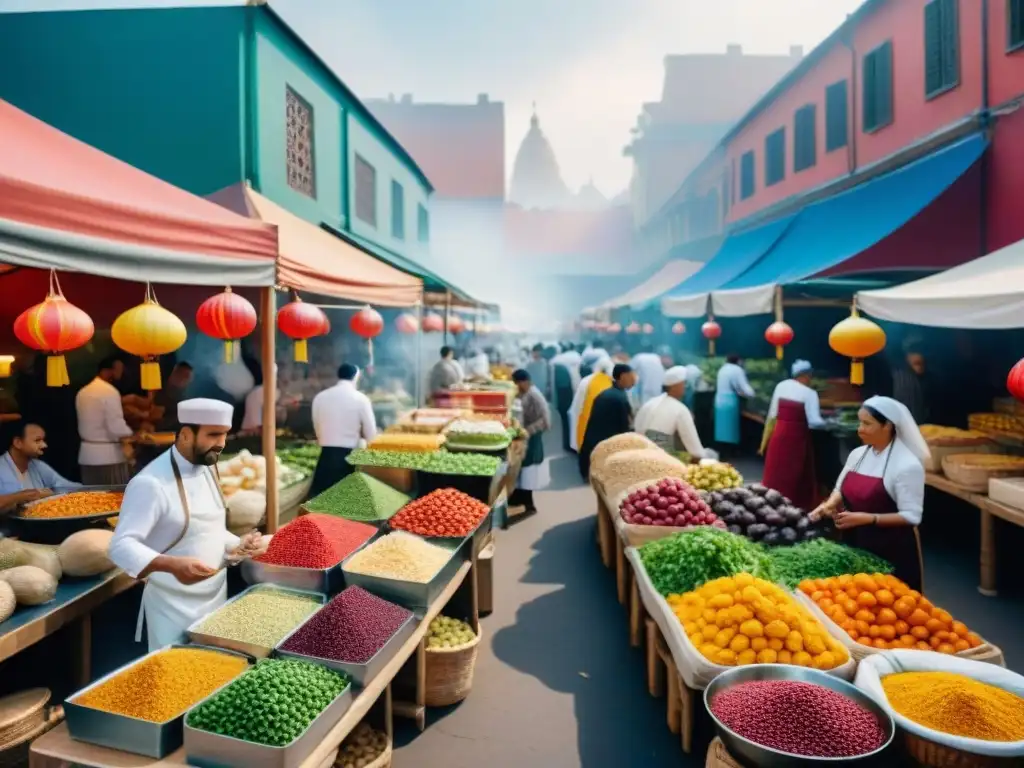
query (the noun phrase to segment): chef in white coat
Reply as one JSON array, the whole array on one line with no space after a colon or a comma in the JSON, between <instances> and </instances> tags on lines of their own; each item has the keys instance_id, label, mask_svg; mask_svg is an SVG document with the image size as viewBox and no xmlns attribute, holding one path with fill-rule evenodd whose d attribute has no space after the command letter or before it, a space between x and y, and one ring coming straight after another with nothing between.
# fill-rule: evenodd
<instances>
[{"instance_id":1,"label":"chef in white coat","mask_svg":"<svg viewBox=\"0 0 1024 768\"><path fill-rule=\"evenodd\" d=\"M227 531L226 508L214 470L232 423L233 406L222 401L202 398L183 401L178 405L179 428L174 446L156 458L131 480L126 489L117 526L109 548L110 559L132 577L146 580L135 640L140 641L144 619L151 651L182 640L189 625L222 605L226 599L226 565L262 550L261 535L255 531L241 538Z\"/></svg>"},{"instance_id":2,"label":"chef in white coat","mask_svg":"<svg viewBox=\"0 0 1024 768\"><path fill-rule=\"evenodd\" d=\"M717 454L710 449L705 449L701 442L691 412L682 401L688 381L688 370L682 366L674 366L664 373L663 393L648 401L638 412L635 421L635 430L649 438L665 450L673 453L684 450L696 459L717 458Z\"/></svg>"},{"instance_id":3,"label":"chef in white coat","mask_svg":"<svg viewBox=\"0 0 1024 768\"><path fill-rule=\"evenodd\" d=\"M634 391L634 395L638 400L641 406L649 401L662 395L665 375L665 367L661 356L655 353L652 345L644 344L641 352L634 356L630 364L638 376L638 384Z\"/></svg>"}]
</instances>

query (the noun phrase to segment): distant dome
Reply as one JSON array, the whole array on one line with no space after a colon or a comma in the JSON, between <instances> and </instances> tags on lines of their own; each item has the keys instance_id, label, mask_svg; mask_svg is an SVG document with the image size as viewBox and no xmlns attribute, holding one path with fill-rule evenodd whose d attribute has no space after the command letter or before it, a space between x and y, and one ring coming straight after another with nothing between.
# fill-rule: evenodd
<instances>
[{"instance_id":1,"label":"distant dome","mask_svg":"<svg viewBox=\"0 0 1024 768\"><path fill-rule=\"evenodd\" d=\"M592 178L587 184L582 187L576 197L575 204L576 207L587 209L600 209L608 206L608 200L594 184Z\"/></svg>"},{"instance_id":2,"label":"distant dome","mask_svg":"<svg viewBox=\"0 0 1024 768\"><path fill-rule=\"evenodd\" d=\"M563 206L571 196L567 186L563 181L553 149L540 128L538 118L535 111L531 118L530 127L519 148L514 163L510 193L510 200L525 209L538 208L555 208Z\"/></svg>"}]
</instances>

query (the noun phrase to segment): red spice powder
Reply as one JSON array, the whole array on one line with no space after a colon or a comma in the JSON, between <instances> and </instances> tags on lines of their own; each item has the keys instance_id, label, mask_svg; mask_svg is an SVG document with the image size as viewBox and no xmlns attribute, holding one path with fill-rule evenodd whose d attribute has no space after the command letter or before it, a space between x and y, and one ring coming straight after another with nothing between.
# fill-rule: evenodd
<instances>
[{"instance_id":1,"label":"red spice powder","mask_svg":"<svg viewBox=\"0 0 1024 768\"><path fill-rule=\"evenodd\" d=\"M326 514L309 514L297 518L280 529L272 538L266 553L254 559L262 563L286 566L318 569L331 568L356 550L376 533L377 529L373 526Z\"/></svg>"}]
</instances>

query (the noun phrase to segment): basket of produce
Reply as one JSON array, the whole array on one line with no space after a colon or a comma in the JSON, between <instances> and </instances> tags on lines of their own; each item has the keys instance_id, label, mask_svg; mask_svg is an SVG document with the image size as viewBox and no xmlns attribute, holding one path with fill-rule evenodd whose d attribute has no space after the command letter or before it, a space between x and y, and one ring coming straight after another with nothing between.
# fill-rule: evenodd
<instances>
[{"instance_id":1,"label":"basket of produce","mask_svg":"<svg viewBox=\"0 0 1024 768\"><path fill-rule=\"evenodd\" d=\"M397 431L408 433L429 434L440 434L444 428L452 421L463 416L465 412L461 409L437 409L425 408L412 411L401 416L395 426Z\"/></svg>"},{"instance_id":2,"label":"basket of produce","mask_svg":"<svg viewBox=\"0 0 1024 768\"><path fill-rule=\"evenodd\" d=\"M473 536L474 540L474 550L491 529L488 518L492 508L472 497L455 489L447 488L437 490L411 502L389 520L388 527L393 530L404 531L428 538L450 539L454 542Z\"/></svg>"},{"instance_id":3,"label":"basket of produce","mask_svg":"<svg viewBox=\"0 0 1024 768\"><path fill-rule=\"evenodd\" d=\"M389 519L411 500L408 496L376 478L360 472L349 475L320 494L304 502L299 514L320 513L375 524L381 524Z\"/></svg>"},{"instance_id":4,"label":"basket of produce","mask_svg":"<svg viewBox=\"0 0 1024 768\"><path fill-rule=\"evenodd\" d=\"M511 442L507 427L497 420L456 420L447 426L444 432L447 448L457 450L470 450L497 451L504 450Z\"/></svg>"},{"instance_id":5,"label":"basket of produce","mask_svg":"<svg viewBox=\"0 0 1024 768\"><path fill-rule=\"evenodd\" d=\"M871 761L889 747L896 733L892 716L870 696L850 683L815 669L781 664L732 668L722 673L705 690L703 699L718 735L731 755L751 766L802 766L834 762Z\"/></svg>"},{"instance_id":6,"label":"basket of produce","mask_svg":"<svg viewBox=\"0 0 1024 768\"><path fill-rule=\"evenodd\" d=\"M952 656L913 650L896 650L862 660L856 678L856 685L887 711L903 732L907 750L918 764L936 768L990 768L1019 766L1024 758L1024 677L1001 667Z\"/></svg>"},{"instance_id":7,"label":"basket of produce","mask_svg":"<svg viewBox=\"0 0 1024 768\"><path fill-rule=\"evenodd\" d=\"M48 706L52 693L46 688L34 688L11 694L0 698L0 768L24 768L29 765L29 752L32 742L60 722L64 716L63 709L59 706Z\"/></svg>"},{"instance_id":8,"label":"basket of produce","mask_svg":"<svg viewBox=\"0 0 1024 768\"><path fill-rule=\"evenodd\" d=\"M698 490L712 492L733 488L737 488L742 485L743 479L739 472L731 464L709 460L703 460L697 464L687 464L685 480Z\"/></svg>"},{"instance_id":9,"label":"basket of produce","mask_svg":"<svg viewBox=\"0 0 1024 768\"><path fill-rule=\"evenodd\" d=\"M372 450L420 453L427 453L439 450L446 440L439 434L392 433L386 432L377 436L367 447Z\"/></svg>"},{"instance_id":10,"label":"basket of produce","mask_svg":"<svg viewBox=\"0 0 1024 768\"><path fill-rule=\"evenodd\" d=\"M987 493L990 479L1024 476L1024 457L1020 457L992 454L954 454L943 459L942 466L944 474L953 482L971 491L982 493Z\"/></svg>"},{"instance_id":11,"label":"basket of produce","mask_svg":"<svg viewBox=\"0 0 1024 768\"><path fill-rule=\"evenodd\" d=\"M74 532L93 527L106 527L106 520L119 512L124 493L123 486L92 486L43 498L26 504L7 517L10 522L13 533L23 538L42 543L57 544Z\"/></svg>"},{"instance_id":12,"label":"basket of produce","mask_svg":"<svg viewBox=\"0 0 1024 768\"><path fill-rule=\"evenodd\" d=\"M713 512L723 521L730 531L770 546L779 545L788 545L817 538L821 535L821 527L811 523L806 511L794 506L790 500L777 491L758 484L751 484L747 486L707 492L702 494Z\"/></svg>"},{"instance_id":13,"label":"basket of produce","mask_svg":"<svg viewBox=\"0 0 1024 768\"><path fill-rule=\"evenodd\" d=\"M978 431L961 429L936 425L926 424L920 426L920 432L930 447L964 447L991 444L991 438L988 434Z\"/></svg>"},{"instance_id":14,"label":"basket of produce","mask_svg":"<svg viewBox=\"0 0 1024 768\"><path fill-rule=\"evenodd\" d=\"M677 478L663 478L655 482L645 481L627 489L614 500L612 508L618 511L611 518L621 539L629 546L636 546L700 525L715 525L721 528L725 527L695 489Z\"/></svg>"},{"instance_id":15,"label":"basket of produce","mask_svg":"<svg viewBox=\"0 0 1024 768\"><path fill-rule=\"evenodd\" d=\"M1024 404L1012 397L998 398L993 400L993 412L1000 414L1005 414L1020 417L1024 417Z\"/></svg>"},{"instance_id":16,"label":"basket of produce","mask_svg":"<svg viewBox=\"0 0 1024 768\"><path fill-rule=\"evenodd\" d=\"M1024 416L1011 415L999 413L978 413L968 415L968 425L971 430L987 434L1000 441L1012 444L1019 444L1024 443Z\"/></svg>"},{"instance_id":17,"label":"basket of produce","mask_svg":"<svg viewBox=\"0 0 1024 768\"><path fill-rule=\"evenodd\" d=\"M427 706L434 707L450 706L464 700L471 691L479 644L482 636L479 626L475 629L466 622L439 615L431 622L426 640L425 685L425 702Z\"/></svg>"},{"instance_id":18,"label":"basket of produce","mask_svg":"<svg viewBox=\"0 0 1024 768\"><path fill-rule=\"evenodd\" d=\"M729 753L724 744L719 737L715 737L709 747L705 764L705 768L743 768Z\"/></svg>"},{"instance_id":19,"label":"basket of produce","mask_svg":"<svg viewBox=\"0 0 1024 768\"><path fill-rule=\"evenodd\" d=\"M1000 665L1005 665L1002 650L986 642L965 625L893 576L879 573L858 573L823 579L805 580L798 585L797 598L844 643L857 660L883 651L910 648Z\"/></svg>"},{"instance_id":20,"label":"basket of produce","mask_svg":"<svg viewBox=\"0 0 1024 768\"><path fill-rule=\"evenodd\" d=\"M598 478L609 501L617 498L629 488L645 481L651 482L666 478L686 479L686 469L683 464L660 449L655 448L622 451L614 454L605 461Z\"/></svg>"},{"instance_id":21,"label":"basket of produce","mask_svg":"<svg viewBox=\"0 0 1024 768\"><path fill-rule=\"evenodd\" d=\"M358 725L342 744L334 764L335 768L390 768L392 761L392 742L386 733L374 729L364 721Z\"/></svg>"},{"instance_id":22,"label":"basket of produce","mask_svg":"<svg viewBox=\"0 0 1024 768\"><path fill-rule=\"evenodd\" d=\"M607 439L599 443L592 452L590 465L592 478L600 478L602 472L607 459L617 453L629 450L656 449L657 445L645 436L632 432L627 432Z\"/></svg>"}]
</instances>

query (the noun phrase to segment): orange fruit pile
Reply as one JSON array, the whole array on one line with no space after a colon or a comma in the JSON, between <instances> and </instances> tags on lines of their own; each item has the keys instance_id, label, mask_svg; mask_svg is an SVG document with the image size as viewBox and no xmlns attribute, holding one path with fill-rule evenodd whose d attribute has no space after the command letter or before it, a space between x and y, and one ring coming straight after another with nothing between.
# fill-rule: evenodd
<instances>
[{"instance_id":1,"label":"orange fruit pile","mask_svg":"<svg viewBox=\"0 0 1024 768\"><path fill-rule=\"evenodd\" d=\"M811 579L801 582L798 588L807 596L857 643L880 649L910 648L954 654L982 645L982 639L944 610L935 606L919 592L911 589L903 582L891 575L861 573L825 579Z\"/></svg>"}]
</instances>

